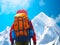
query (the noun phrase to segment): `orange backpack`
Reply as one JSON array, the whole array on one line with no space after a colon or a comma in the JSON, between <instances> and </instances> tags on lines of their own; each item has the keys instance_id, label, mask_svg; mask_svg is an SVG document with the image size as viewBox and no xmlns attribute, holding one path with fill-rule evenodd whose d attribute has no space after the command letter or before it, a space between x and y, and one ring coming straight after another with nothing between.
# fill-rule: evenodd
<instances>
[{"instance_id":1,"label":"orange backpack","mask_svg":"<svg viewBox=\"0 0 60 45\"><path fill-rule=\"evenodd\" d=\"M14 30L17 37L22 36L28 36L28 31L26 31L30 28L29 21L29 20L26 14L24 13L19 13L21 14L17 14L15 17L14 22Z\"/></svg>"}]
</instances>

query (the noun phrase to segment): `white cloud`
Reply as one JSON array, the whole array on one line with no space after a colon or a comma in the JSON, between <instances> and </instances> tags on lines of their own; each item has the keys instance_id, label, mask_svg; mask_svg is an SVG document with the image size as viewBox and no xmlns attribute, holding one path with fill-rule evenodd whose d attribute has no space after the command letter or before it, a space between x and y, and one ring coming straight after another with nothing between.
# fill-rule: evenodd
<instances>
[{"instance_id":1,"label":"white cloud","mask_svg":"<svg viewBox=\"0 0 60 45\"><path fill-rule=\"evenodd\" d=\"M40 0L39 4L40 6L44 6L46 3L45 4L44 0Z\"/></svg>"},{"instance_id":2,"label":"white cloud","mask_svg":"<svg viewBox=\"0 0 60 45\"><path fill-rule=\"evenodd\" d=\"M1 8L0 15L1 13L5 13L10 14L8 13L13 12L19 9L28 9L31 1L29 0L1 0L0 6L1 4Z\"/></svg>"},{"instance_id":3,"label":"white cloud","mask_svg":"<svg viewBox=\"0 0 60 45\"><path fill-rule=\"evenodd\" d=\"M60 13L57 18L56 16L56 23L60 22Z\"/></svg>"}]
</instances>

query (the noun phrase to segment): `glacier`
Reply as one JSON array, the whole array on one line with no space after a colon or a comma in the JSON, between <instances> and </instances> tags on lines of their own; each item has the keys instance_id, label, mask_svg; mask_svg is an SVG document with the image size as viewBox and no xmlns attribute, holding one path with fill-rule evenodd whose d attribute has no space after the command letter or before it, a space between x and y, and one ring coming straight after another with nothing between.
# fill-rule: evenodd
<instances>
[{"instance_id":1,"label":"glacier","mask_svg":"<svg viewBox=\"0 0 60 45\"><path fill-rule=\"evenodd\" d=\"M37 45L59 45L60 43L60 30L59 32L60 28L56 23L56 21L52 18L48 17L44 12L41 12L31 20L34 27L34 30L36 34L37 41ZM2 32L0 32L0 45L11 45L11 43L9 39L10 39L9 35L10 31L10 27L8 25L5 30ZM33 45L32 41L33 42L31 39L31 45Z\"/></svg>"}]
</instances>

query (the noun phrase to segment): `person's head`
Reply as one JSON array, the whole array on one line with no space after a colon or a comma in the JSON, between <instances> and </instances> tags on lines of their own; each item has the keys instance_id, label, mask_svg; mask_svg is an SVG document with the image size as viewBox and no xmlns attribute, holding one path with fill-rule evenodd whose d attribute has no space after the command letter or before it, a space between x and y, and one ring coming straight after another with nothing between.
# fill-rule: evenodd
<instances>
[{"instance_id":1,"label":"person's head","mask_svg":"<svg viewBox=\"0 0 60 45\"><path fill-rule=\"evenodd\" d=\"M27 11L25 10L18 10L15 16L16 17L22 16L26 16L27 15Z\"/></svg>"},{"instance_id":2,"label":"person's head","mask_svg":"<svg viewBox=\"0 0 60 45\"><path fill-rule=\"evenodd\" d=\"M25 13L27 16L27 11L25 10L18 10L16 14L21 13Z\"/></svg>"}]
</instances>

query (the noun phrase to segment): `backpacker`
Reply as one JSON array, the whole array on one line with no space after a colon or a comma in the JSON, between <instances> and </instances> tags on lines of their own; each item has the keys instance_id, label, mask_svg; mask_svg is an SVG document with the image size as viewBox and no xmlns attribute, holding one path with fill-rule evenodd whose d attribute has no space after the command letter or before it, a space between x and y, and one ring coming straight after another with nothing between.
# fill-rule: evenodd
<instances>
[{"instance_id":1,"label":"backpacker","mask_svg":"<svg viewBox=\"0 0 60 45\"><path fill-rule=\"evenodd\" d=\"M34 31L33 30L29 30L30 28L29 21L27 15L26 15L23 13L19 14L18 13L16 17L15 15L14 25L14 29L16 37L15 40L18 41L26 41L32 37L33 37L34 33ZM32 35L31 36L31 34L32 34Z\"/></svg>"}]
</instances>

